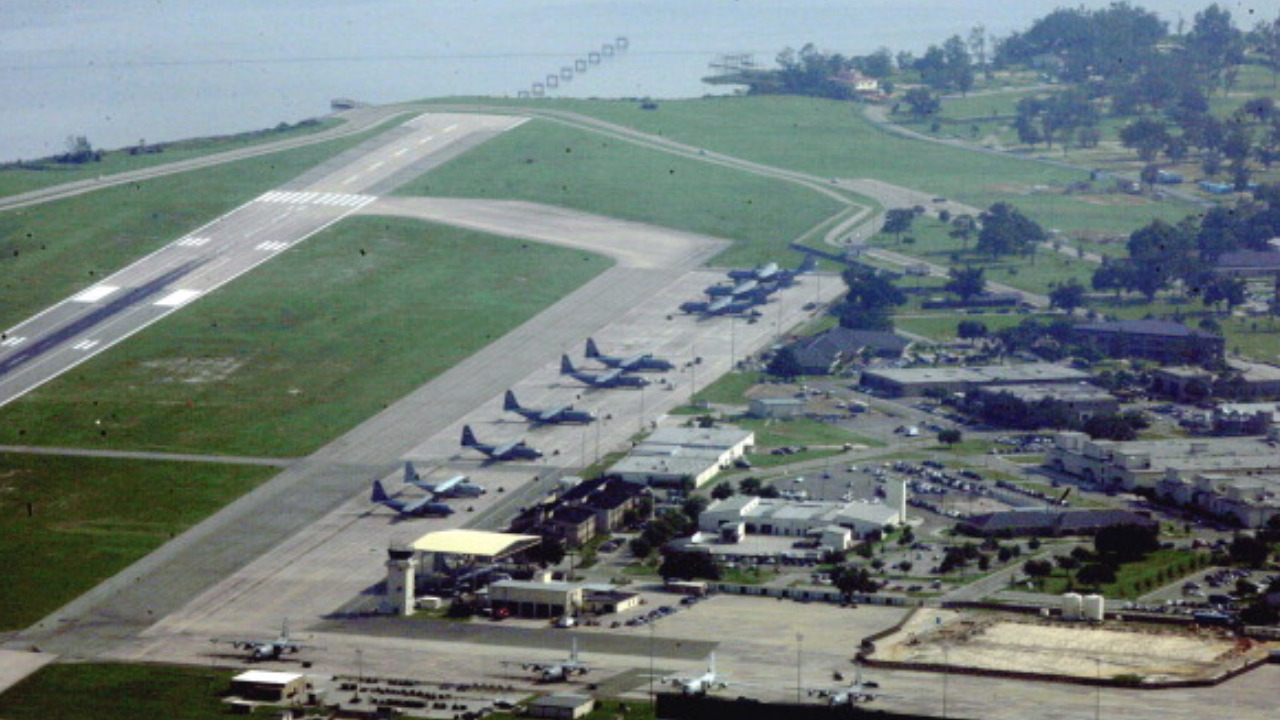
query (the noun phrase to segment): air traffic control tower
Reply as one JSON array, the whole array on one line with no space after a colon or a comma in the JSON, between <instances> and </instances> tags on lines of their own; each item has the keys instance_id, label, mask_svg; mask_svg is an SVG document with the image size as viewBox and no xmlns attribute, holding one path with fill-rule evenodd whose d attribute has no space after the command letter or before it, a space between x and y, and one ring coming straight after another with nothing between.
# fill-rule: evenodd
<instances>
[{"instance_id":1,"label":"air traffic control tower","mask_svg":"<svg viewBox=\"0 0 1280 720\"><path fill-rule=\"evenodd\" d=\"M388 551L386 589L381 608L383 613L407 616L414 614L415 608L416 572L418 563L415 548L393 545Z\"/></svg>"}]
</instances>

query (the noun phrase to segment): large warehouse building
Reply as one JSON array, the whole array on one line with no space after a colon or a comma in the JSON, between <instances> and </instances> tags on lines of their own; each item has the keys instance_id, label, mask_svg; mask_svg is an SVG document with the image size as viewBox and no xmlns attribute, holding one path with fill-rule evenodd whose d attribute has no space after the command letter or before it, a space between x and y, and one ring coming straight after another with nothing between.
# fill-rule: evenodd
<instances>
[{"instance_id":1,"label":"large warehouse building","mask_svg":"<svg viewBox=\"0 0 1280 720\"><path fill-rule=\"evenodd\" d=\"M1061 365L1046 363L1030 363L1030 364L969 367L890 368L864 371L861 376L861 386L893 396L919 396L930 390L940 389L955 393L963 393L982 388L1022 385L1039 385L1086 382L1090 377L1087 373Z\"/></svg>"},{"instance_id":2,"label":"large warehouse building","mask_svg":"<svg viewBox=\"0 0 1280 720\"><path fill-rule=\"evenodd\" d=\"M623 459L609 468L607 474L630 481L656 486L679 487L689 482L696 488L708 482L723 469L728 468L754 445L755 437L753 432L730 426L721 426L711 428L689 427L665 427L656 431L638 445Z\"/></svg>"},{"instance_id":3,"label":"large warehouse building","mask_svg":"<svg viewBox=\"0 0 1280 720\"><path fill-rule=\"evenodd\" d=\"M1050 468L1094 482L1103 483L1129 490L1140 488L1155 488L1160 480L1170 477L1191 477L1199 473L1212 473L1238 476L1280 474L1280 454L1265 438L1248 437L1149 440L1123 442L1091 439L1084 433L1064 432L1058 434L1044 462Z\"/></svg>"},{"instance_id":4,"label":"large warehouse building","mask_svg":"<svg viewBox=\"0 0 1280 720\"><path fill-rule=\"evenodd\" d=\"M699 530L708 533L722 533L725 526L740 526L748 534L795 536L803 537L834 527L848 528L858 537L864 537L874 531L883 531L906 522L905 484L898 482L889 485L889 499L885 503L861 501L848 502L800 501L761 498L756 496L734 496L713 502L699 517Z\"/></svg>"}]
</instances>

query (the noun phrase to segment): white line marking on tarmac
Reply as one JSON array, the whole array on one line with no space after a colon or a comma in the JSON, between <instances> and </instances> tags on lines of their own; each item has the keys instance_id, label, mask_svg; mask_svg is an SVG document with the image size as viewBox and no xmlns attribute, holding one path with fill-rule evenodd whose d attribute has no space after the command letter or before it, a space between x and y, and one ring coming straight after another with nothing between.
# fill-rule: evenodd
<instances>
[{"instance_id":1,"label":"white line marking on tarmac","mask_svg":"<svg viewBox=\"0 0 1280 720\"><path fill-rule=\"evenodd\" d=\"M448 133L452 131L457 128L457 124L456 124L446 127L443 131L443 132Z\"/></svg>"},{"instance_id":2,"label":"white line marking on tarmac","mask_svg":"<svg viewBox=\"0 0 1280 720\"><path fill-rule=\"evenodd\" d=\"M162 307L177 307L183 305L200 296L203 293L201 291L186 289L181 289L175 291L155 302L154 305Z\"/></svg>"},{"instance_id":3,"label":"white line marking on tarmac","mask_svg":"<svg viewBox=\"0 0 1280 720\"><path fill-rule=\"evenodd\" d=\"M395 152L393 156L398 157L405 155L403 154L407 153L409 148L401 148L401 149Z\"/></svg>"},{"instance_id":4,"label":"white line marking on tarmac","mask_svg":"<svg viewBox=\"0 0 1280 720\"><path fill-rule=\"evenodd\" d=\"M280 251L288 248L290 243L278 241L268 241L258 244L255 248L256 250L272 252Z\"/></svg>"},{"instance_id":5,"label":"white line marking on tarmac","mask_svg":"<svg viewBox=\"0 0 1280 720\"><path fill-rule=\"evenodd\" d=\"M15 337L10 337L0 342L0 347L16 347L26 341L28 339L23 336L13 336Z\"/></svg>"},{"instance_id":6,"label":"white line marking on tarmac","mask_svg":"<svg viewBox=\"0 0 1280 720\"><path fill-rule=\"evenodd\" d=\"M433 140L435 136L427 136L417 141L417 145L422 145Z\"/></svg>"},{"instance_id":7,"label":"white line marking on tarmac","mask_svg":"<svg viewBox=\"0 0 1280 720\"><path fill-rule=\"evenodd\" d=\"M351 184L358 180L360 176L359 174L349 177L341 183L345 185Z\"/></svg>"},{"instance_id":8,"label":"white line marking on tarmac","mask_svg":"<svg viewBox=\"0 0 1280 720\"><path fill-rule=\"evenodd\" d=\"M86 351L91 349L99 344L99 341L95 340L84 340L72 346L74 350Z\"/></svg>"},{"instance_id":9,"label":"white line marking on tarmac","mask_svg":"<svg viewBox=\"0 0 1280 720\"><path fill-rule=\"evenodd\" d=\"M383 161L377 161L368 167L369 170L375 170L383 166L386 163Z\"/></svg>"},{"instance_id":10,"label":"white line marking on tarmac","mask_svg":"<svg viewBox=\"0 0 1280 720\"><path fill-rule=\"evenodd\" d=\"M200 247L210 242L210 238L206 237L189 237L178 241L175 245L186 247Z\"/></svg>"},{"instance_id":11,"label":"white line marking on tarmac","mask_svg":"<svg viewBox=\"0 0 1280 720\"><path fill-rule=\"evenodd\" d=\"M88 303L93 303L105 298L118 290L120 287L105 285L98 285L90 288L80 293L72 298L73 302Z\"/></svg>"}]
</instances>

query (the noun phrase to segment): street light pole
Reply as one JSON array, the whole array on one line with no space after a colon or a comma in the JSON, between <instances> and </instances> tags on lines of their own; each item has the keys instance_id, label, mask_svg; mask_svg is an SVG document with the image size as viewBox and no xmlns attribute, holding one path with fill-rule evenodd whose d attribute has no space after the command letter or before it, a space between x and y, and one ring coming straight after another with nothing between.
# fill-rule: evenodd
<instances>
[{"instance_id":1,"label":"street light pole","mask_svg":"<svg viewBox=\"0 0 1280 720\"><path fill-rule=\"evenodd\" d=\"M802 668L803 646L804 634L796 633L797 647L797 686L796 690L797 694L796 699L797 704L802 703Z\"/></svg>"}]
</instances>

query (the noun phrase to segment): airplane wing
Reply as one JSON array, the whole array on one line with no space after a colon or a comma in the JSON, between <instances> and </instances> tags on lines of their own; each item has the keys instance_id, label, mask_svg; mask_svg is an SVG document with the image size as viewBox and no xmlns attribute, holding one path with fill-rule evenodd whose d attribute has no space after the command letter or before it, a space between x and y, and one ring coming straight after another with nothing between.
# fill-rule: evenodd
<instances>
[{"instance_id":1,"label":"airplane wing","mask_svg":"<svg viewBox=\"0 0 1280 720\"><path fill-rule=\"evenodd\" d=\"M415 513L417 512L427 505L435 501L434 496L428 496L412 501L404 502L402 507L397 509L404 513Z\"/></svg>"},{"instance_id":2,"label":"airplane wing","mask_svg":"<svg viewBox=\"0 0 1280 720\"><path fill-rule=\"evenodd\" d=\"M619 366L623 368L629 369L637 366L644 361L652 357L652 353L644 353L631 356L623 359Z\"/></svg>"},{"instance_id":3,"label":"airplane wing","mask_svg":"<svg viewBox=\"0 0 1280 720\"><path fill-rule=\"evenodd\" d=\"M562 406L545 410L540 413L538 418L540 422L549 422L553 421L559 417L565 412L573 409L571 405Z\"/></svg>"},{"instance_id":4,"label":"airplane wing","mask_svg":"<svg viewBox=\"0 0 1280 720\"><path fill-rule=\"evenodd\" d=\"M596 384L607 384L614 381L624 373L619 369L614 369L600 374L596 378Z\"/></svg>"},{"instance_id":5,"label":"airplane wing","mask_svg":"<svg viewBox=\"0 0 1280 720\"><path fill-rule=\"evenodd\" d=\"M237 649L249 649L257 646L270 644L271 640L256 639L252 640L237 638L211 638L210 642L216 644L227 644L232 646Z\"/></svg>"},{"instance_id":6,"label":"airplane wing","mask_svg":"<svg viewBox=\"0 0 1280 720\"><path fill-rule=\"evenodd\" d=\"M490 454L495 458L501 458L510 454L521 443L517 442L512 442L494 447Z\"/></svg>"},{"instance_id":7,"label":"airplane wing","mask_svg":"<svg viewBox=\"0 0 1280 720\"><path fill-rule=\"evenodd\" d=\"M438 495L442 495L448 492L467 480L467 477L460 475L451 478L433 486L430 491Z\"/></svg>"}]
</instances>

